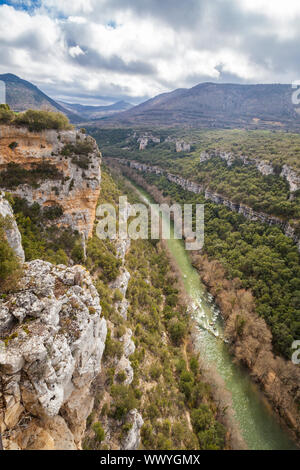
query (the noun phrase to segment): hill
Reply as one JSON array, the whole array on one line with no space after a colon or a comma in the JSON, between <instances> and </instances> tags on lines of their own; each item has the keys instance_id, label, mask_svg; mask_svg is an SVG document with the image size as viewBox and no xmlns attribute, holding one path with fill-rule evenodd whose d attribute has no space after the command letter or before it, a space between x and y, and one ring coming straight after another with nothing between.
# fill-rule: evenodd
<instances>
[{"instance_id":1,"label":"hill","mask_svg":"<svg viewBox=\"0 0 300 470\"><path fill-rule=\"evenodd\" d=\"M132 108L133 106L131 104L124 101L118 101L118 102L105 106L91 106L79 104L69 103L63 102L59 102L62 106L70 112L74 113L83 118L89 120L95 120L100 119L106 116L112 115Z\"/></svg>"},{"instance_id":2,"label":"hill","mask_svg":"<svg viewBox=\"0 0 300 470\"><path fill-rule=\"evenodd\" d=\"M73 124L80 121L80 120L77 114L69 110L55 101L44 93L37 87L31 83L18 77L18 76L9 73L0 75L0 81L4 82L6 86L6 102L14 111L21 112L28 109L57 111L66 114Z\"/></svg>"},{"instance_id":3,"label":"hill","mask_svg":"<svg viewBox=\"0 0 300 470\"><path fill-rule=\"evenodd\" d=\"M244 85L232 84L202 83L190 89L179 89L172 92L159 95L114 117L107 118L98 124L102 127L109 126L117 127L124 126L136 126L212 128L226 128L277 129L300 130L300 118L299 111L292 101L292 90L290 85L274 84Z\"/></svg>"}]
</instances>

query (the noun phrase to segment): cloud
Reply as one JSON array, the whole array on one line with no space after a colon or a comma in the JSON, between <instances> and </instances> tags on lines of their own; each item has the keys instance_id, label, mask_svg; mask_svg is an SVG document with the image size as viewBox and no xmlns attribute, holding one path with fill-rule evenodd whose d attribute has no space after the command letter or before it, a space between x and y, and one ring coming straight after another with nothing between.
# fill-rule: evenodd
<instances>
[{"instance_id":1,"label":"cloud","mask_svg":"<svg viewBox=\"0 0 300 470\"><path fill-rule=\"evenodd\" d=\"M103 96L137 102L153 95L180 87L191 87L202 81L238 82L243 83L268 82L290 82L300 78L300 65L298 47L300 36L299 27L300 3L293 0L237 0L188 0L181 2L170 0L59 0L22 1L13 0L0 4L0 73L11 72L35 83L53 96L62 96L72 102L72 97L84 97L88 100L103 101Z\"/></svg>"}]
</instances>

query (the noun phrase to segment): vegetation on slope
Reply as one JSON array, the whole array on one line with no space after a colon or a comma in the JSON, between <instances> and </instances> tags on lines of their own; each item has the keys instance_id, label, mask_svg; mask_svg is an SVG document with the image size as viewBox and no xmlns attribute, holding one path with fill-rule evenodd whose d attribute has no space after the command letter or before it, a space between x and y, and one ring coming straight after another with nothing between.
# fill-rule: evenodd
<instances>
[{"instance_id":1,"label":"vegetation on slope","mask_svg":"<svg viewBox=\"0 0 300 470\"><path fill-rule=\"evenodd\" d=\"M185 191L177 185L170 182L164 177L144 173L143 178L150 184L156 186L167 196L178 203L205 203L205 239L204 252L212 259L216 259L220 261L230 279L235 279L244 288L251 290L255 298L257 313L263 317L272 331L274 350L290 360L292 352L291 347L293 341L300 338L300 273L299 254L296 247L291 240L284 235L278 227L248 221L242 216L229 210L225 207L205 201L203 196Z\"/></svg>"},{"instance_id":2,"label":"vegetation on slope","mask_svg":"<svg viewBox=\"0 0 300 470\"><path fill-rule=\"evenodd\" d=\"M18 126L23 126L28 128L30 132L36 131L36 132L48 129L61 130L67 130L72 128L67 117L63 114L58 112L46 111L32 110L30 109L22 113L14 113L7 104L0 104L0 124L10 124Z\"/></svg>"},{"instance_id":3,"label":"vegetation on slope","mask_svg":"<svg viewBox=\"0 0 300 470\"><path fill-rule=\"evenodd\" d=\"M103 276L102 253L95 253L94 246L100 242L95 235L89 243L87 253L87 264L92 270L101 299L102 311L108 321L109 329L104 356L105 362L99 382L95 385L96 401L94 410L89 419L89 427L84 448L100 449L113 448L113 442L121 441L131 427L126 417L129 410L136 407L142 414L144 421L142 432L142 447L147 449L222 449L225 445L225 427L217 420L218 412L216 405L213 401L210 386L203 381L198 362L190 347L186 347L190 325L185 306L165 252L157 241L138 240L132 241L125 265L131 275L126 296L130 303L126 321L114 307L114 301L123 297L117 289L113 290L109 285L110 279ZM125 332L128 327L132 330L136 349L130 360L134 370L134 380L129 386L122 383L125 377L120 373L115 375L116 358L120 358L122 353L122 343L118 340ZM102 187L100 202L116 203L120 194L128 194L130 202L136 201L136 195L118 179L118 188L110 176L103 172ZM113 437L109 445L100 439L95 431L100 425L102 430L110 427ZM112 256L115 254L110 241L103 241ZM121 426L116 424L116 420L121 421Z\"/></svg>"},{"instance_id":4,"label":"vegetation on slope","mask_svg":"<svg viewBox=\"0 0 300 470\"><path fill-rule=\"evenodd\" d=\"M9 195L8 198L13 208L15 217L22 237L22 244L24 249L26 261L36 259L40 259L51 262L54 264L68 264L71 258L75 263L79 263L83 261L83 251L81 239L79 233L68 228L59 227L48 222L52 222L63 214L63 210L61 206L55 206L43 208L36 202L31 205L24 199Z\"/></svg>"},{"instance_id":5,"label":"vegetation on slope","mask_svg":"<svg viewBox=\"0 0 300 470\"><path fill-rule=\"evenodd\" d=\"M244 155L249 157L269 161L275 167L281 167L284 163L296 170L300 171L300 134L255 130L250 131L237 129L229 130L201 130L147 129L138 131L138 136L149 132L156 137L160 137L161 143L153 145L132 155L132 151L138 149L133 129L98 129L90 127L89 132L95 137L103 152L104 156L113 156L110 152L119 152L120 156L133 159L138 155L146 161L161 165L174 163L173 159L178 160L182 159L187 162L198 161L202 151L215 152L213 151L231 152L236 156ZM174 142L164 142L168 136L173 140L183 140L191 144L191 153L176 153ZM129 147L126 153L125 147Z\"/></svg>"},{"instance_id":6,"label":"vegetation on slope","mask_svg":"<svg viewBox=\"0 0 300 470\"><path fill-rule=\"evenodd\" d=\"M257 211L261 211L291 221L296 227L300 224L295 223L300 217L300 191L296 191L291 199L288 182L284 178L279 176L283 165L287 164L297 171L300 171L299 161L300 143L299 135L261 131L196 131L168 132L173 140L182 138L187 142L191 143L191 152L176 152L175 142L163 141L166 137L166 131L152 131L153 136L161 138L161 143L151 143L142 151L138 150L137 138L133 138L133 130L113 130L93 131L92 133L102 147L103 156L124 158L158 166L173 173L202 184L212 191L224 196L237 203L244 203ZM271 162L276 174L266 176L262 175L254 165L245 166L238 159L230 168L219 156L200 164L200 155L202 151L212 152L219 151L232 152L234 156L242 155Z\"/></svg>"},{"instance_id":7,"label":"vegetation on slope","mask_svg":"<svg viewBox=\"0 0 300 470\"><path fill-rule=\"evenodd\" d=\"M10 246L6 238L5 231L11 227L11 221L8 216L4 217L0 214L0 289L1 293L6 292L15 288L20 274L21 274L21 267L18 259L14 251Z\"/></svg>"}]
</instances>

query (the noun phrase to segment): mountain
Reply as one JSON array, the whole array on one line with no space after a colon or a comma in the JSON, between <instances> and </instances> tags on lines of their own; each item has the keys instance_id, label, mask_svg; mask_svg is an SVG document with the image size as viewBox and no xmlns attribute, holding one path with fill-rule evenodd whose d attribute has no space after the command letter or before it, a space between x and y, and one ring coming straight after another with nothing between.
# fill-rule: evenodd
<instances>
[{"instance_id":1,"label":"mountain","mask_svg":"<svg viewBox=\"0 0 300 470\"><path fill-rule=\"evenodd\" d=\"M124 101L119 101L111 105L105 106L90 106L63 102L59 102L62 106L70 112L75 113L85 119L92 120L100 119L106 116L112 115L120 112L125 111L133 107L131 104Z\"/></svg>"},{"instance_id":2,"label":"mountain","mask_svg":"<svg viewBox=\"0 0 300 470\"><path fill-rule=\"evenodd\" d=\"M67 115L71 122L75 123L80 121L80 120L77 114L69 110L49 97L33 84L27 81L22 79L15 75L9 73L0 75L0 81L4 82L6 86L6 103L15 111L21 112L30 109L42 109L61 112Z\"/></svg>"},{"instance_id":3,"label":"mountain","mask_svg":"<svg viewBox=\"0 0 300 470\"><path fill-rule=\"evenodd\" d=\"M98 126L164 126L168 127L177 126L200 128L268 128L300 130L300 110L292 102L292 90L290 85L274 84L245 85L233 84L203 83L189 89L179 89L172 92L159 95L143 103L117 115L99 122Z\"/></svg>"}]
</instances>

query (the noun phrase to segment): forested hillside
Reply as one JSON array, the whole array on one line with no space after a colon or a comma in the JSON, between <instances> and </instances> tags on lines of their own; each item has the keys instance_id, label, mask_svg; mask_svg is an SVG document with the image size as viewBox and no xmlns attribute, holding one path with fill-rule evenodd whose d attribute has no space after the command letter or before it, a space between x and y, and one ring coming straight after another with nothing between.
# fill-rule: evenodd
<instances>
[{"instance_id":1,"label":"forested hillside","mask_svg":"<svg viewBox=\"0 0 300 470\"><path fill-rule=\"evenodd\" d=\"M93 133L103 144L103 157L118 157L145 163L165 169L176 175L185 177L202 184L210 190L228 197L231 201L242 202L256 211L261 211L286 220L290 220L296 230L299 226L300 209L299 190L291 192L287 179L279 175L281 170L276 168L288 163L297 172L296 158L298 137L287 134L253 133L241 131L187 132L180 134L153 131L151 135L160 136L161 142L156 144L152 142L143 150L139 150L137 143L138 134L131 130L107 130L101 138L101 131ZM169 181L166 176L144 173L143 176L148 183L156 185L166 196L179 203L205 203L205 241L204 252L212 259L220 260L230 279L239 279L243 287L251 289L256 300L257 311L266 321L272 330L274 350L287 358L291 357L291 347L293 340L300 337L300 275L299 254L293 241L285 236L278 227L247 220L243 215L235 213L223 206L206 201L204 195L192 193ZM250 159L273 162L275 170L272 174L265 175L253 164L244 164L238 155L245 155ZM231 151L236 159L231 165L218 155L220 151L224 152ZM190 151L176 151L176 141L190 142ZM200 162L202 152L208 154L212 149L217 154ZM285 152L290 142L294 142L286 155Z\"/></svg>"}]
</instances>

